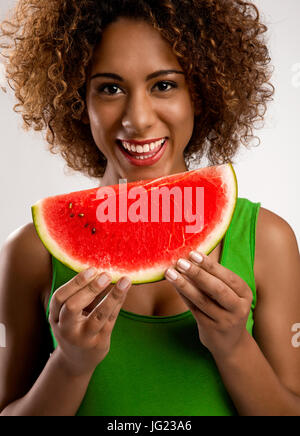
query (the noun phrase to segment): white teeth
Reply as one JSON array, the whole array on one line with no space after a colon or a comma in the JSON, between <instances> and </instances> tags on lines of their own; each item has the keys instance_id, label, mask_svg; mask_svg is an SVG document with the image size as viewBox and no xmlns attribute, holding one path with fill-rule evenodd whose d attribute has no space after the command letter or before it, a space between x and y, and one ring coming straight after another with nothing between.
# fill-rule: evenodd
<instances>
[{"instance_id":1,"label":"white teeth","mask_svg":"<svg viewBox=\"0 0 300 436\"><path fill-rule=\"evenodd\" d=\"M147 156L135 156L135 159L142 160L147 159L155 155L155 153Z\"/></svg>"},{"instance_id":2,"label":"white teeth","mask_svg":"<svg viewBox=\"0 0 300 436\"><path fill-rule=\"evenodd\" d=\"M133 145L128 142L124 141L121 141L124 148L130 151L141 153L146 153L150 151L151 150L152 151L156 149L159 149L161 146L165 141L165 139L163 139L158 141L147 144L146 144L143 146L139 145L137 146Z\"/></svg>"}]
</instances>

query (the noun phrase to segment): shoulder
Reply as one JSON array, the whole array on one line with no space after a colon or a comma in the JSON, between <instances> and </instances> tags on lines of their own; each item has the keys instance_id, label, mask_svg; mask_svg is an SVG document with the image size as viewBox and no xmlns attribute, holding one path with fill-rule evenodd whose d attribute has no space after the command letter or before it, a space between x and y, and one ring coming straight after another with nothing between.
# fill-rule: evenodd
<instances>
[{"instance_id":1,"label":"shoulder","mask_svg":"<svg viewBox=\"0 0 300 436\"><path fill-rule=\"evenodd\" d=\"M256 229L255 264L257 282L258 288L259 288L266 276L266 273L271 272L278 265L282 265L288 262L297 263L299 260L299 251L296 236L290 224L284 219L275 213L265 208L261 207L258 214Z\"/></svg>"},{"instance_id":2,"label":"shoulder","mask_svg":"<svg viewBox=\"0 0 300 436\"><path fill-rule=\"evenodd\" d=\"M0 379L6 383L1 382L0 399L0 410L6 405L26 394L32 385L32 381L37 379L48 359L51 349L51 339L42 302L43 296L51 274L51 258L39 239L33 224L29 223L11 233L7 238L0 251L0 319L5 327L7 334L7 343L6 348L0 348Z\"/></svg>"},{"instance_id":3,"label":"shoulder","mask_svg":"<svg viewBox=\"0 0 300 436\"><path fill-rule=\"evenodd\" d=\"M14 276L16 280L19 278L25 281L29 285L31 289L37 289L41 290L48 286L51 278L52 271L51 260L51 256L42 243L35 229L34 224L31 222L20 227L11 233L7 238L1 249L1 267L4 267L7 273Z\"/></svg>"},{"instance_id":4,"label":"shoulder","mask_svg":"<svg viewBox=\"0 0 300 436\"><path fill-rule=\"evenodd\" d=\"M299 250L295 234L289 223L281 217L267 209L261 208L258 216L255 261L258 298L254 313L254 337L260 348L279 378L281 383L293 393L299 395L300 391L299 374L300 356L298 351L291 344L294 323L299 319L300 297L300 259Z\"/></svg>"},{"instance_id":5,"label":"shoulder","mask_svg":"<svg viewBox=\"0 0 300 436\"><path fill-rule=\"evenodd\" d=\"M267 244L270 246L279 248L283 246L284 248L291 247L296 248L297 242L295 234L292 228L288 222L284 219L270 210L260 207L257 220L257 226L256 230L257 238L257 242L256 244L259 249L266 250L268 249Z\"/></svg>"}]
</instances>

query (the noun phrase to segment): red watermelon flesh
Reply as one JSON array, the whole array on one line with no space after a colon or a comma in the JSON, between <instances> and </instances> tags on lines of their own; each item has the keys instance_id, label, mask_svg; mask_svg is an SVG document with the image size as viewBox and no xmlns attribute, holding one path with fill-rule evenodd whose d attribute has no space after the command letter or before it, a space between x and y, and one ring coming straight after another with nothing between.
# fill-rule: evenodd
<instances>
[{"instance_id":1,"label":"red watermelon flesh","mask_svg":"<svg viewBox=\"0 0 300 436\"><path fill-rule=\"evenodd\" d=\"M223 237L232 219L237 197L237 180L231 163L194 170L163 177L107 187L101 187L49 197L38 201L32 208L33 221L38 234L48 251L65 265L77 272L95 265L99 272L106 271L111 274L113 284L126 274L134 283L144 283L162 280L167 267L175 264L179 257L187 257L191 250L198 250L208 254L213 250ZM170 193L175 186L182 196L158 196L162 189ZM103 216L111 211L108 222L99 222L99 218ZM163 203L170 214L163 219ZM154 222L151 208L157 212L158 222ZM143 197L139 194L133 195L134 189L143 193ZM175 220L175 209L179 215ZM191 215L185 215L188 209ZM199 200L203 201L200 209ZM138 222L139 214L143 216Z\"/></svg>"}]
</instances>

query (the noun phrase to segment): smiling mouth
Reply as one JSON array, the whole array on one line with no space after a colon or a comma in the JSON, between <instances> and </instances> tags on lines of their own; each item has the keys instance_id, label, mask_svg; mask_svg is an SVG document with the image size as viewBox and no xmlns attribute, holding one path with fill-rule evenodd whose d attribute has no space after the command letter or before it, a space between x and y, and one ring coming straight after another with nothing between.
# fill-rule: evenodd
<instances>
[{"instance_id":1,"label":"smiling mouth","mask_svg":"<svg viewBox=\"0 0 300 436\"><path fill-rule=\"evenodd\" d=\"M117 143L122 149L124 151L131 156L141 160L155 156L161 149L165 143L167 139L168 138L164 138L158 141L142 145L138 145L132 144L126 141L117 140Z\"/></svg>"}]
</instances>

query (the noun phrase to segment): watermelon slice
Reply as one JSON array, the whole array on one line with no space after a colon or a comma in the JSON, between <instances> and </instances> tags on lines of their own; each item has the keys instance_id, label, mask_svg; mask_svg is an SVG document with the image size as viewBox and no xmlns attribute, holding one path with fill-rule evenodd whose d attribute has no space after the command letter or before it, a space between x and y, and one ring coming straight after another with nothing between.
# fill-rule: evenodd
<instances>
[{"instance_id":1,"label":"watermelon slice","mask_svg":"<svg viewBox=\"0 0 300 436\"><path fill-rule=\"evenodd\" d=\"M49 197L39 201L31 207L34 225L39 236L44 245L51 254L68 267L77 272L93 266L100 272L106 271L112 276L112 283L117 282L121 276L126 275L136 284L163 280L166 269L175 264L179 257L187 257L191 250L198 250L208 254L218 245L230 225L237 199L237 182L234 170L231 164L224 164L171 175L155 179L151 179L128 183L122 181L117 185L96 188Z\"/></svg>"}]
</instances>

